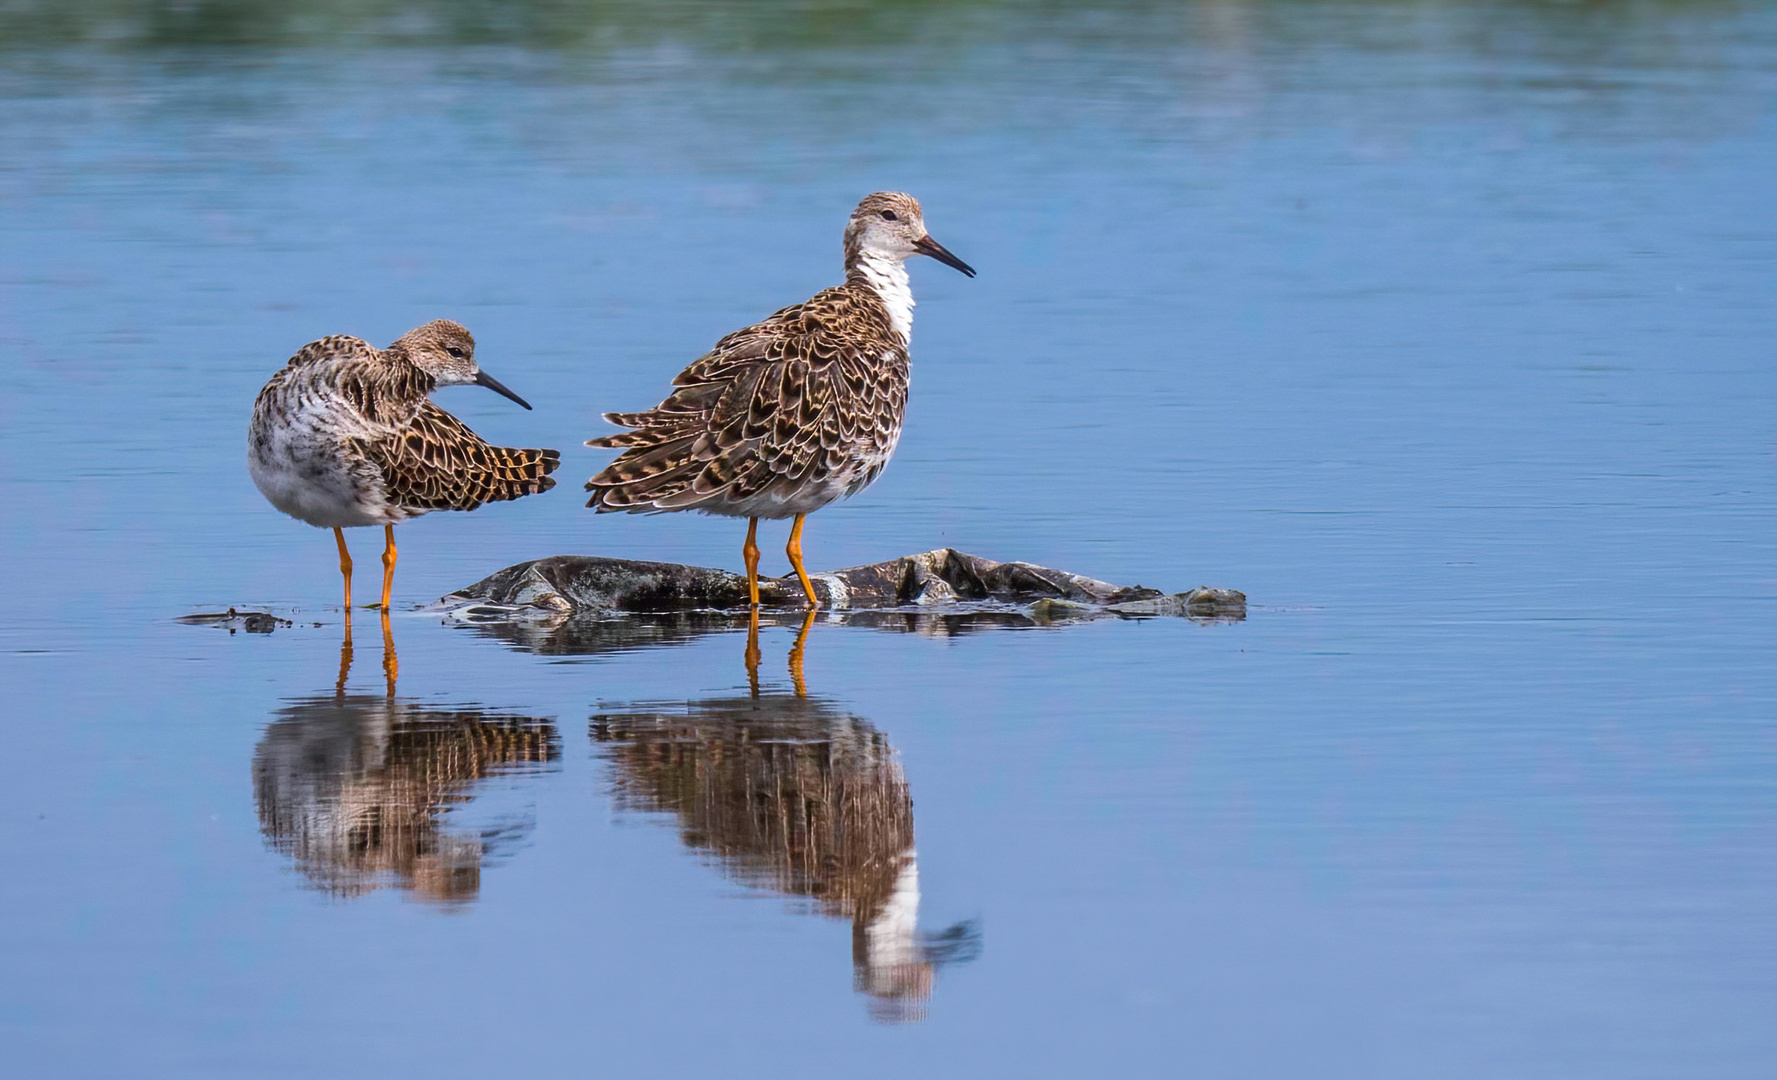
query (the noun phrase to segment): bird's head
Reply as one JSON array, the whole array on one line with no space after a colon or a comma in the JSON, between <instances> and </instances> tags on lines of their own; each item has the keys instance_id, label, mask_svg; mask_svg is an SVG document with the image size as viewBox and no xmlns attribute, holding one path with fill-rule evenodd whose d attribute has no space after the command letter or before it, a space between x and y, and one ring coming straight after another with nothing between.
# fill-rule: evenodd
<instances>
[{"instance_id":1,"label":"bird's head","mask_svg":"<svg viewBox=\"0 0 1777 1080\"><path fill-rule=\"evenodd\" d=\"M845 233L845 245L848 265L856 255L884 256L899 261L915 255L928 255L971 277L975 276L975 271L931 238L926 230L919 202L910 195L898 192L877 192L866 197L853 212Z\"/></svg>"},{"instance_id":2,"label":"bird's head","mask_svg":"<svg viewBox=\"0 0 1777 1080\"><path fill-rule=\"evenodd\" d=\"M465 327L451 320L435 320L408 332L389 347L389 352L400 354L423 371L431 375L438 386L471 384L486 387L508 398L529 410L529 404L498 381L479 369L474 356L475 345L473 337Z\"/></svg>"}]
</instances>

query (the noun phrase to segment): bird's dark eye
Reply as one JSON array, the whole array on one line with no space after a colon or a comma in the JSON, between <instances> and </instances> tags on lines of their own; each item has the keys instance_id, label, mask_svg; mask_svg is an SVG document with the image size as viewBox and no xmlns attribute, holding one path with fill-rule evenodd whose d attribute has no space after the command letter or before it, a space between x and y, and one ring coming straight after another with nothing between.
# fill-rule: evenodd
<instances>
[{"instance_id":1,"label":"bird's dark eye","mask_svg":"<svg viewBox=\"0 0 1777 1080\"><path fill-rule=\"evenodd\" d=\"M460 360L464 359L466 354L463 349L455 346L450 346L446 348L448 355L454 359Z\"/></svg>"},{"instance_id":2,"label":"bird's dark eye","mask_svg":"<svg viewBox=\"0 0 1777 1080\"><path fill-rule=\"evenodd\" d=\"M893 221L899 220L896 213L887 209L879 211L881 217L886 220Z\"/></svg>"}]
</instances>

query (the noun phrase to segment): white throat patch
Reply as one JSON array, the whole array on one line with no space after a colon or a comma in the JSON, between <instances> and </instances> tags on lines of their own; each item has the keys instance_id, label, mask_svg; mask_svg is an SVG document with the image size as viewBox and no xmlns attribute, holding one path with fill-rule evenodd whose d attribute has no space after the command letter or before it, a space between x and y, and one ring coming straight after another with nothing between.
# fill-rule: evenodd
<instances>
[{"instance_id":1,"label":"white throat patch","mask_svg":"<svg viewBox=\"0 0 1777 1080\"><path fill-rule=\"evenodd\" d=\"M869 285L878 295L886 306L894 329L910 343L912 311L915 303L910 290L909 277L902 260L877 252L866 250L859 255L857 267Z\"/></svg>"}]
</instances>

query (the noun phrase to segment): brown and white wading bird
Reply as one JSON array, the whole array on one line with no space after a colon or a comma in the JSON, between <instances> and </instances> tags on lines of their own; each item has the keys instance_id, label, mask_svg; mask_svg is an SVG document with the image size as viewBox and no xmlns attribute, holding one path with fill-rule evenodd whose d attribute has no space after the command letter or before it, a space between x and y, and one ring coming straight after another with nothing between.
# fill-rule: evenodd
<instances>
[{"instance_id":1,"label":"brown and white wading bird","mask_svg":"<svg viewBox=\"0 0 1777 1080\"><path fill-rule=\"evenodd\" d=\"M586 484L596 511L643 513L690 510L750 519L743 551L752 604L758 604L756 531L758 519L795 517L786 552L812 608L819 602L801 559L800 536L805 516L874 482L895 450L903 425L909 385L909 347L913 302L904 261L914 255L929 255L973 278L975 271L927 235L918 201L905 193L879 192L867 196L853 212L843 235L846 282L725 337L675 379L673 394L650 411L606 414L607 421L635 430L591 440L586 445L626 451Z\"/></svg>"},{"instance_id":2,"label":"brown and white wading bird","mask_svg":"<svg viewBox=\"0 0 1777 1080\"><path fill-rule=\"evenodd\" d=\"M438 386L468 384L488 387L530 410L529 404L477 367L470 331L449 320L437 320L408 332L383 351L351 336L331 336L306 345L263 387L256 401L248 439L248 463L257 487L276 508L297 519L335 532L349 618L352 564L342 528L381 525L385 528L384 574L381 607L388 612L396 554L392 525L434 510L473 510L486 502L508 500L546 491L556 482L547 475L560 465L557 450L493 447L427 397Z\"/></svg>"}]
</instances>

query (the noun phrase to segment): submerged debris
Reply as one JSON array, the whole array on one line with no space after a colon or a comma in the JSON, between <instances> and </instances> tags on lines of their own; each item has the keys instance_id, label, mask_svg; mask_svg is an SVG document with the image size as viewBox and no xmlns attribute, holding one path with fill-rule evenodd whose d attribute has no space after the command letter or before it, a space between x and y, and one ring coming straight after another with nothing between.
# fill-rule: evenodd
<instances>
[{"instance_id":1,"label":"submerged debris","mask_svg":"<svg viewBox=\"0 0 1777 1080\"><path fill-rule=\"evenodd\" d=\"M281 618L265 612L243 611L231 607L224 613L196 613L179 617L176 621L187 624L223 626L232 634L239 630L249 633L270 634L280 627L288 627L293 625L291 620Z\"/></svg>"}]
</instances>

